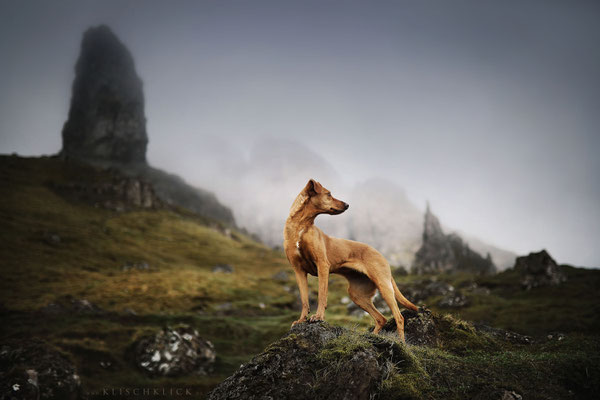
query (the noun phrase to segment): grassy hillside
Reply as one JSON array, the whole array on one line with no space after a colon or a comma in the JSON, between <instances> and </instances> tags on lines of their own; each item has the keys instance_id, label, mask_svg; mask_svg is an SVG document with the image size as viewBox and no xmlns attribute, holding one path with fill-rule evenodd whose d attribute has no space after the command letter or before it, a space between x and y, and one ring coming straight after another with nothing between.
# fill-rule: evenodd
<instances>
[{"instance_id":1,"label":"grassy hillside","mask_svg":"<svg viewBox=\"0 0 600 400\"><path fill-rule=\"evenodd\" d=\"M2 317L0 341L39 337L50 343L74 361L81 375L84 392L93 392L107 386L190 386L200 397L247 361L289 330L290 323L298 317L296 285L285 257L232 228L177 208L135 209L119 212L104 208L61 189L69 185L103 184L114 179L114 173L52 158L22 158L14 156L0 156L0 273L0 313ZM426 298L426 303L434 310L528 334L545 336L550 330L574 334L568 340L581 352L591 349L600 326L598 322L600 276L597 272L566 267L570 279L562 286L526 292L520 289L511 271L490 278L478 278L466 275L441 277L459 288L472 281L490 290L489 294L468 293L470 306L451 310L436 307L437 298ZM216 371L208 376L151 379L135 368L126 354L129 347L137 338L166 326L176 327L182 324L191 325L215 345L217 353ZM341 300L346 294L346 282L334 275L331 279L327 319L330 323L364 331L372 324L370 318L350 315ZM538 353L504 355L497 350L474 354L468 357L487 357L493 371L500 371L509 364L527 363L542 380L544 368L536 369ZM439 360L426 368L438 368L441 374L450 373L460 364L481 366L445 349L434 352L415 348L416 354L424 359ZM105 311L100 313L78 312L56 315L42 311L50 303L68 304L71 299L85 299ZM214 273L213 266L226 263L234 267L234 273ZM562 362L563 354L574 348L569 347L544 357ZM397 276L400 285L406 285L423 277ZM316 279L310 278L311 299L316 299ZM440 394L434 386L427 386L432 398ZM272 278L281 271L290 271L286 277Z\"/></svg>"},{"instance_id":2,"label":"grassy hillside","mask_svg":"<svg viewBox=\"0 0 600 400\"><path fill-rule=\"evenodd\" d=\"M293 273L284 281L271 279L277 272L290 270L283 253L274 251L240 233L214 221L203 219L181 209L133 210L126 212L109 211L67 196L61 196L56 188L71 183L109 182L110 173L79 164L66 163L54 158L24 158L4 156L0 159L0 257L1 261L0 300L3 322L0 334L2 338L41 337L65 351L79 366L85 391L97 390L104 385L123 386L166 384L192 386L202 393L223 379L242 363L287 331L299 313L293 310L296 300ZM133 368L124 355L127 347L144 333L179 324L196 326L202 336L215 344L218 356L215 374L211 376L152 381ZM106 315L75 314L57 318L36 311L53 302L65 302L67 296L77 299L85 299L110 313ZM332 299L339 299L344 291L343 281L337 279L332 286ZM233 274L212 273L216 264L231 264L234 268ZM342 314L334 320L350 323L352 318ZM111 360L112 368L100 367L101 360ZM310 286L316 290L314 280Z\"/></svg>"}]
</instances>

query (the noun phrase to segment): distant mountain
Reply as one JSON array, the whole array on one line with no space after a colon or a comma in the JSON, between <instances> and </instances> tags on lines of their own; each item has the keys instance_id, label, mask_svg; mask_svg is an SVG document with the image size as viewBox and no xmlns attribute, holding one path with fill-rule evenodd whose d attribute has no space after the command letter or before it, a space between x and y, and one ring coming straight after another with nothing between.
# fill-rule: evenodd
<instances>
[{"instance_id":1,"label":"distant mountain","mask_svg":"<svg viewBox=\"0 0 600 400\"><path fill-rule=\"evenodd\" d=\"M212 140L213 146L196 150L202 166L213 166L220 171L218 180L206 172L210 169L199 167L197 183L210 188L233 209L238 224L255 233L266 243L272 246L280 246L282 242L282 230L294 198L310 178L314 178L331 190L334 196L350 204L350 209L341 215L333 216L324 215L317 218L316 224L331 236L349 238L371 244L384 254L392 265L409 267L413 262L415 254L421 245L424 218L423 211L410 201L404 190L396 183L381 179L370 179L351 186L345 183L332 165L324 158L302 143L274 138L263 138L254 143L246 154L236 150L235 146L222 140ZM514 254L461 234L464 239L474 250L483 254L489 252L500 270L514 265ZM228 154L232 159L224 161L220 154Z\"/></svg>"}]
</instances>

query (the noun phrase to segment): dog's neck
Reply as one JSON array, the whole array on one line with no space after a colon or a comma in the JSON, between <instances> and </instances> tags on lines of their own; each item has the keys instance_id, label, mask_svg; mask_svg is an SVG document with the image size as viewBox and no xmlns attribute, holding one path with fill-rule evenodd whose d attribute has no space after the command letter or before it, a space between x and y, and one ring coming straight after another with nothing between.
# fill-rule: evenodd
<instances>
[{"instance_id":1,"label":"dog's neck","mask_svg":"<svg viewBox=\"0 0 600 400\"><path fill-rule=\"evenodd\" d=\"M309 203L310 199L309 196L304 193L300 193L295 200L290 210L290 214L286 221L285 230L285 237L291 241L298 242L303 234L312 226L314 225L314 219L318 216L318 212Z\"/></svg>"}]
</instances>

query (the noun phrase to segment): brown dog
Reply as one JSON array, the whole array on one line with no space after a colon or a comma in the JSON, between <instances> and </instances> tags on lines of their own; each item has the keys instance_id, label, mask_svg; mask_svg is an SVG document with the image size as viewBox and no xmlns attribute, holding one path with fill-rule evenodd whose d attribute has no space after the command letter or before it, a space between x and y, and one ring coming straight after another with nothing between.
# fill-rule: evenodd
<instances>
[{"instance_id":1,"label":"brown dog","mask_svg":"<svg viewBox=\"0 0 600 400\"><path fill-rule=\"evenodd\" d=\"M311 179L297 197L292 205L284 230L284 248L288 259L294 269L301 297L302 309L300 318L291 325L305 321L309 311L307 273L318 277L318 309L309 321L323 320L327 302L328 279L330 273L340 274L348 280L348 292L351 299L361 308L370 314L376 325L373 332L377 334L386 322L386 318L376 309L372 302L372 298L377 288L392 311L400 338L404 342L404 320L400 312L397 301L405 307L417 312L418 308L403 296L393 279L388 262L379 252L370 246L356 241L329 237L313 224L315 219L319 214L337 215L348 209L349 205L332 197L331 192L315 180Z\"/></svg>"}]
</instances>

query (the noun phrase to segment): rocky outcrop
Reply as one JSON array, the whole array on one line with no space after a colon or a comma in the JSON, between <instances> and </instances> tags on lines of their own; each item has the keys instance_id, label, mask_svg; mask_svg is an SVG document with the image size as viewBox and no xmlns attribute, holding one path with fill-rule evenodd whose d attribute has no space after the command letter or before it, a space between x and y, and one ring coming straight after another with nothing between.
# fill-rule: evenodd
<instances>
[{"instance_id":1,"label":"rocky outcrop","mask_svg":"<svg viewBox=\"0 0 600 400\"><path fill-rule=\"evenodd\" d=\"M148 209L154 209L161 208L164 204L156 194L152 185L148 182L137 177L126 176L113 169L110 174L110 179L99 181L80 180L76 182L71 182L64 184L55 184L51 185L54 190L63 196L87 203L94 206L115 211L126 211L139 208Z\"/></svg>"},{"instance_id":2,"label":"rocky outcrop","mask_svg":"<svg viewBox=\"0 0 600 400\"><path fill-rule=\"evenodd\" d=\"M496 272L496 268L489 254L485 258L473 250L456 234L444 234L438 219L431 211L429 205L427 205L424 221L424 227L421 247L415 255L415 259L412 266L412 271L417 274L434 273L449 273L462 271L466 272L482 274L490 274Z\"/></svg>"},{"instance_id":3,"label":"rocky outcrop","mask_svg":"<svg viewBox=\"0 0 600 400\"><path fill-rule=\"evenodd\" d=\"M554 286L561 284L567 280L566 274L561 269L554 259L544 250L517 258L514 269L519 273L521 277L520 281L521 285L524 289L529 290L537 287Z\"/></svg>"},{"instance_id":4,"label":"rocky outcrop","mask_svg":"<svg viewBox=\"0 0 600 400\"><path fill-rule=\"evenodd\" d=\"M64 355L41 340L35 339L31 340L11 341L0 345L0 398L4 399L43 400L76 400L81 398L80 379L75 367Z\"/></svg>"},{"instance_id":5,"label":"rocky outcrop","mask_svg":"<svg viewBox=\"0 0 600 400\"><path fill-rule=\"evenodd\" d=\"M117 170L129 177L119 183L113 183L113 188L99 188L104 191L114 191L118 198L114 205L107 203L108 208L123 209L123 202L146 208L155 205L154 192L166 204L186 208L202 216L234 225L234 219L231 210L220 203L212 193L189 185L177 176L149 166L146 161L148 139L144 109L144 98L142 82L136 71L132 54L106 25L89 28L84 34L80 55L75 68L76 74L72 89L72 95L69 114L62 131L63 145L60 156L67 160L76 160L93 165Z\"/></svg>"},{"instance_id":6,"label":"rocky outcrop","mask_svg":"<svg viewBox=\"0 0 600 400\"><path fill-rule=\"evenodd\" d=\"M150 376L178 376L194 374L205 375L212 371L216 358L216 353L212 343L200 337L198 331L188 326L184 326L176 329L166 328L154 335L142 337L133 344L130 350L136 366Z\"/></svg>"},{"instance_id":7,"label":"rocky outcrop","mask_svg":"<svg viewBox=\"0 0 600 400\"><path fill-rule=\"evenodd\" d=\"M136 71L133 58L128 50L107 26L103 25L86 30L83 38L80 55L75 68L76 74L72 89L72 95L69 115L62 132L63 144L61 154L65 157L88 161L111 162L124 164L145 163L148 138L146 131L146 118L144 112L144 99L141 80Z\"/></svg>"},{"instance_id":8,"label":"rocky outcrop","mask_svg":"<svg viewBox=\"0 0 600 400\"><path fill-rule=\"evenodd\" d=\"M293 327L287 336L274 343L214 389L208 396L210 400L233 399L340 399L369 399L377 392L382 381L391 370L397 366L401 371L413 368L413 359L404 346L383 337L369 334L361 334L342 328L334 327L322 322L316 323L302 323Z\"/></svg>"}]
</instances>

